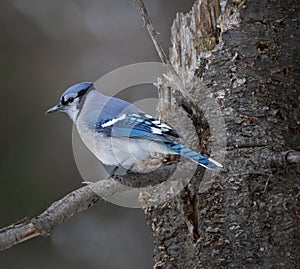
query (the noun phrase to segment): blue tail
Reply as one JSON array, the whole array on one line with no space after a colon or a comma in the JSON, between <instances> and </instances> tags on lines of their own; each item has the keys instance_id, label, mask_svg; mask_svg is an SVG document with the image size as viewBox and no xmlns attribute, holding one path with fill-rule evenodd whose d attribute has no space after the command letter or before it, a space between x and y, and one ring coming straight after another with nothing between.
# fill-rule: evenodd
<instances>
[{"instance_id":1,"label":"blue tail","mask_svg":"<svg viewBox=\"0 0 300 269\"><path fill-rule=\"evenodd\" d=\"M174 141L170 142L165 143L167 147L176 153L189 159L208 169L215 170L217 170L223 167L221 164L214 160L206 156L202 155L199 153L193 151Z\"/></svg>"}]
</instances>

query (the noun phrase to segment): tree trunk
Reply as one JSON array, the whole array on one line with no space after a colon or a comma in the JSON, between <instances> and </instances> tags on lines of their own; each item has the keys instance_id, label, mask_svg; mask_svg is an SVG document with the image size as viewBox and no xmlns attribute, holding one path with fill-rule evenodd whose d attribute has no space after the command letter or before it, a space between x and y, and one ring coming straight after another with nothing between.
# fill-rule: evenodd
<instances>
[{"instance_id":1,"label":"tree trunk","mask_svg":"<svg viewBox=\"0 0 300 269\"><path fill-rule=\"evenodd\" d=\"M153 232L155 247L154 254L155 264L154 268L296 268L300 265L299 214L299 167L286 161L287 151L300 149L300 113L299 38L299 0L276 1L272 0L228 0L221 22L221 34L215 24L220 12L219 1L197 0L189 14L179 14L172 25L172 47L170 51L170 57L172 65L178 73L190 100L179 95L177 90L172 89L172 76L160 84L160 92L163 102L160 107L162 118L172 123L181 130L186 145L208 154L212 152L219 162L225 152L223 163L224 168L221 172L215 173L198 168L193 177L181 193L174 198L156 207L145 207L147 220ZM218 103L218 109L212 109L204 99L204 91L213 103ZM197 137L189 126L185 126L186 114L194 124ZM221 111L221 115L213 114L216 110Z\"/></svg>"}]
</instances>

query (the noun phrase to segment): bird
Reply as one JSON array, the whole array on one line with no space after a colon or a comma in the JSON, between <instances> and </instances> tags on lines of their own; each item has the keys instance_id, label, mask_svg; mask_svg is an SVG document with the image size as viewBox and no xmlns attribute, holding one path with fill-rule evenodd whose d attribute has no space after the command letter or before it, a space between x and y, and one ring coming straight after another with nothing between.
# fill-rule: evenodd
<instances>
[{"instance_id":1,"label":"bird","mask_svg":"<svg viewBox=\"0 0 300 269\"><path fill-rule=\"evenodd\" d=\"M124 100L114 97L104 95L96 89L93 82L80 82L66 89L61 96L58 104L46 111L46 114L57 112L66 113L76 126L79 134L82 140L87 147L104 165L116 167L121 167L127 170L134 170L139 163L150 158L153 153L171 154L180 155L210 170L218 170L224 167L220 163L207 156L194 151L176 141L179 137L178 133L169 125L154 117L144 112L134 105Z\"/></svg>"}]
</instances>

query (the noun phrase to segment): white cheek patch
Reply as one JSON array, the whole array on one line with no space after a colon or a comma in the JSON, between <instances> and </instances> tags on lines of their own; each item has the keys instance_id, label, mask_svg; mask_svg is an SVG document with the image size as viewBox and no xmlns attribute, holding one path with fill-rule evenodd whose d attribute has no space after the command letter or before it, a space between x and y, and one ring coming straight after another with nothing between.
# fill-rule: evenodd
<instances>
[{"instance_id":1,"label":"white cheek patch","mask_svg":"<svg viewBox=\"0 0 300 269\"><path fill-rule=\"evenodd\" d=\"M74 122L76 122L77 117L79 113L79 109L77 107L77 103L74 102L73 104L67 106L67 109L63 111L70 117L70 119Z\"/></svg>"},{"instance_id":2,"label":"white cheek patch","mask_svg":"<svg viewBox=\"0 0 300 269\"><path fill-rule=\"evenodd\" d=\"M101 125L102 129L103 128L111 126L117 122L125 119L126 118L126 114L122 114L120 117L113 119Z\"/></svg>"}]
</instances>

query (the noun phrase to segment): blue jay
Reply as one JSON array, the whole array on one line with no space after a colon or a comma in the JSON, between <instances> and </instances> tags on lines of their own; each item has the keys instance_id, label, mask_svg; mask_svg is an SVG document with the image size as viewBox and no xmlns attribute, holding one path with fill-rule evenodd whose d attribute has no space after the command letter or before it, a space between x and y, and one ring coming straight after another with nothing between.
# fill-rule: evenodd
<instances>
[{"instance_id":1,"label":"blue jay","mask_svg":"<svg viewBox=\"0 0 300 269\"><path fill-rule=\"evenodd\" d=\"M148 159L152 153L177 154L181 155L208 169L219 169L223 166L216 161L199 153L195 152L175 141L171 138L177 138L180 136L170 126L151 116L145 113L129 102L116 98L103 95L95 89L92 82L83 82L70 87L61 95L59 104L49 109L46 113L63 112L67 114L74 123L82 140L89 149L103 164L133 170L136 165L142 161Z\"/></svg>"}]
</instances>

